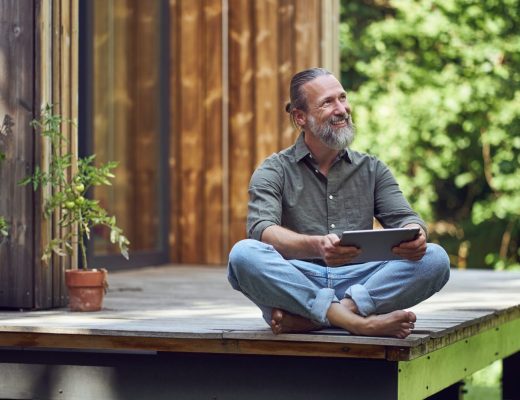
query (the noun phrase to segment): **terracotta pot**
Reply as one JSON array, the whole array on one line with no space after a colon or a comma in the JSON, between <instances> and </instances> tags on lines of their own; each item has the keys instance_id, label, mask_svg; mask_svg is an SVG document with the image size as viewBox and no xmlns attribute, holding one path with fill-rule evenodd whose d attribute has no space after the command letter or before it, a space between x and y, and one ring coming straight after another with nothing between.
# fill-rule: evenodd
<instances>
[{"instance_id":1,"label":"terracotta pot","mask_svg":"<svg viewBox=\"0 0 520 400\"><path fill-rule=\"evenodd\" d=\"M69 307L71 311L97 311L101 310L104 296L107 286L107 269L92 270L65 270L65 279L69 294Z\"/></svg>"}]
</instances>

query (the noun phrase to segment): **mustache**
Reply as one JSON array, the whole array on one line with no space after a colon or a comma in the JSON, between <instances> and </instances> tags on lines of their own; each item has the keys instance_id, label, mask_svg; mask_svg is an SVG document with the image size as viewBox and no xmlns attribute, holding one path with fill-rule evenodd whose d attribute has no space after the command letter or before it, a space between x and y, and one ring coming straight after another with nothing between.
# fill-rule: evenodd
<instances>
[{"instance_id":1,"label":"mustache","mask_svg":"<svg viewBox=\"0 0 520 400\"><path fill-rule=\"evenodd\" d=\"M347 113L344 114L335 116L332 116L329 120L329 122L334 123L340 122L344 121L348 123L351 122L351 115Z\"/></svg>"}]
</instances>

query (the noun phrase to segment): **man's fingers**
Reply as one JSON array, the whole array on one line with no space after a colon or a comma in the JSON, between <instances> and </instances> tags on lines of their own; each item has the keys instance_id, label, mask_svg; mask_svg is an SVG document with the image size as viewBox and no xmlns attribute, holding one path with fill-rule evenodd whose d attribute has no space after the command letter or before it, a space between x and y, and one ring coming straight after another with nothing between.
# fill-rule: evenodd
<instances>
[{"instance_id":1,"label":"man's fingers","mask_svg":"<svg viewBox=\"0 0 520 400\"><path fill-rule=\"evenodd\" d=\"M361 250L355 247L351 246L337 246L325 255L324 260L328 265L333 266L337 266L346 264L350 262L360 254Z\"/></svg>"}]
</instances>

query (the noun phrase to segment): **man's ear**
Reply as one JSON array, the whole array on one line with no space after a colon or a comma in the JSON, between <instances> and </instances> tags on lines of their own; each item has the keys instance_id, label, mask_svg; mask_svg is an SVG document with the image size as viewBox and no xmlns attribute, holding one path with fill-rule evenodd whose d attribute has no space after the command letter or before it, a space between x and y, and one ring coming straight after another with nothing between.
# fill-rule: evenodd
<instances>
[{"instance_id":1,"label":"man's ear","mask_svg":"<svg viewBox=\"0 0 520 400\"><path fill-rule=\"evenodd\" d=\"M307 122L306 113L301 110L297 109L293 111L294 122L301 127L303 127L306 123Z\"/></svg>"}]
</instances>

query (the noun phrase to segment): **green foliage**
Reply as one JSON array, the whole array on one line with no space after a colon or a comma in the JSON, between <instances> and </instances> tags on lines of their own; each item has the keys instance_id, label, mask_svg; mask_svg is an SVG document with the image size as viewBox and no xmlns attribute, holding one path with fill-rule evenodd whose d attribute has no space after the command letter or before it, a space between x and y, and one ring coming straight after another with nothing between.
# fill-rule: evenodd
<instances>
[{"instance_id":1,"label":"green foliage","mask_svg":"<svg viewBox=\"0 0 520 400\"><path fill-rule=\"evenodd\" d=\"M49 141L52 154L47 172L36 167L33 174L19 183L23 185L31 184L34 190L51 188L51 193L44 203L44 212L47 219L55 215L59 218L58 225L64 228L66 233L62 236L52 238L43 255L42 259L47 262L53 253L63 257L72 252L74 243L79 243L83 260L83 267L87 270L87 263L85 247L85 240L89 240L92 226L105 225L111 230L110 239L112 243L118 244L122 255L128 259L128 240L117 226L115 217L111 216L100 206L98 201L86 198L85 194L90 187L96 185L111 185L110 179L115 177L111 171L117 166L117 162L109 162L98 167L94 165L95 155L75 160L70 152L60 156L59 149L66 140L61 133L61 124L73 122L64 120L61 116L53 114L52 106L48 105L43 109L41 119L32 121L32 125L39 130L43 138ZM69 173L74 161L77 163L77 172L70 176Z\"/></svg>"},{"instance_id":2,"label":"green foliage","mask_svg":"<svg viewBox=\"0 0 520 400\"><path fill-rule=\"evenodd\" d=\"M474 0L396 0L373 2L342 2L345 21L342 25L342 52L344 85L348 89L359 134L355 147L380 156L393 170L412 204L430 224L433 237L451 246L453 263L461 263L461 245L469 246L471 266L491 265L500 268L520 268L519 238L520 228L520 99L520 34L516 28L520 23L520 0L510 0L481 2ZM488 226L494 226L497 238L489 238Z\"/></svg>"},{"instance_id":3,"label":"green foliage","mask_svg":"<svg viewBox=\"0 0 520 400\"><path fill-rule=\"evenodd\" d=\"M9 226L7 223L7 222L3 216L0 216L0 238L2 237L6 237L8 236L8 232Z\"/></svg>"}]
</instances>

